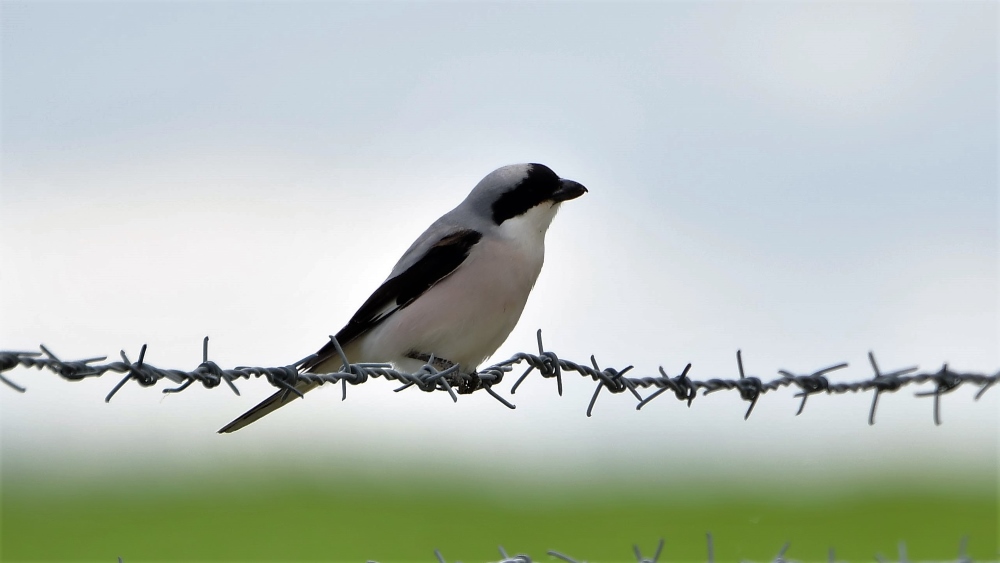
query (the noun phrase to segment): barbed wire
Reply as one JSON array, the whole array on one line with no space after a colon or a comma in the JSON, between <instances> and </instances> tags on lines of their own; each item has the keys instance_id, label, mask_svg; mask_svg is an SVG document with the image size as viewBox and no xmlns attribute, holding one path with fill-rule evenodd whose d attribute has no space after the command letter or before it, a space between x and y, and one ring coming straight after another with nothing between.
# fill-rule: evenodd
<instances>
[{"instance_id":1,"label":"barbed wire","mask_svg":"<svg viewBox=\"0 0 1000 563\"><path fill-rule=\"evenodd\" d=\"M638 543L632 546L632 551L637 563L658 563L659 559L663 552L665 544L664 538L660 538L653 554L652 558L644 557ZM972 563L972 559L968 555L968 536L964 536L959 543L959 552L955 563ZM532 563L532 559L526 555L520 554L510 558L501 545L499 549L502 558L499 563ZM785 542L770 563L798 563L794 560L786 559L785 555L791 546L791 542ZM715 563L715 555L713 534L709 532L706 536L707 550L707 563ZM562 553L550 549L546 555L560 559L568 563L584 563ZM899 558L897 563L911 563L907 558L905 542L899 542L898 547ZM831 547L827 552L827 563L837 563L835 549ZM874 557L878 563L890 563L881 554L876 553ZM446 563L439 551L434 550L439 563ZM819 558L812 558L811 561L819 561ZM746 559L740 563L749 563Z\"/></svg>"},{"instance_id":2,"label":"barbed wire","mask_svg":"<svg viewBox=\"0 0 1000 563\"><path fill-rule=\"evenodd\" d=\"M643 557L641 549L637 544L632 545L636 563L658 563L665 545L665 540L661 537L651 558ZM967 555L968 537L961 538L959 545L959 552L955 563L972 563L972 559ZM501 545L500 552L503 558L500 563L532 563L531 558L526 555L518 555L512 558L508 556ZM796 563L795 560L786 559L785 555L791 546L791 542L786 542L780 549L775 557L771 559L771 563ZM715 563L714 542L712 533L706 533L707 549L707 563ZM584 563L562 553L551 550L546 554L569 563ZM906 547L905 542L899 542L899 556L898 563L910 563L906 555ZM837 563L835 549L831 547L827 552L827 563ZM874 557L878 563L890 563L880 554L876 553ZM439 563L446 563L436 550ZM812 558L813 561L819 561L819 558ZM740 563L749 563L746 559Z\"/></svg>"},{"instance_id":3,"label":"barbed wire","mask_svg":"<svg viewBox=\"0 0 1000 563\"><path fill-rule=\"evenodd\" d=\"M342 363L340 371L320 374L301 371L303 365L321 359L315 353L291 365L276 367L237 367L224 370L208 358L208 337L204 337L202 363L190 371L157 368L145 362L146 344L141 347L137 362L132 362L123 350L120 361L101 364L108 357L97 357L71 361L62 360L42 344L39 352L0 351L0 381L19 392L27 390L2 374L18 366L48 370L69 381L77 381L111 372L126 374L106 396L106 403L127 383L133 380L145 388L166 379L179 386L162 391L177 394L198 381L206 388L214 388L224 383L237 395L241 394L233 381L241 379L263 378L276 388L302 396L296 383L341 384L343 401L347 397L347 385L358 385L379 377L403 383L395 392L414 387L427 392L444 391L457 403L458 395L483 390L511 410L517 407L492 389L519 364L529 366L509 389L512 396L530 374L537 372L542 378L555 378L558 395L563 393L563 372L573 372L598 382L585 414L591 416L598 397L604 388L614 395L628 391L636 400L637 411L668 391L690 406L701 390L706 395L722 391L736 391L749 405L743 419L748 419L762 395L786 387L798 387L795 397L802 398L796 415L802 414L809 397L819 394L873 393L868 422L873 425L880 395L914 384L934 383L934 390L916 393L916 397L933 397L934 424L941 425L940 398L966 384L979 386L975 401L1000 380L1000 371L992 375L954 372L945 363L938 371L917 373L916 366L887 372L881 370L872 351L867 355L874 374L870 379L834 384L826 375L848 367L847 363L834 364L805 375L778 369L779 377L767 382L745 372L741 350L736 353L739 378L735 379L717 378L694 380L689 377L692 366L689 362L677 376L670 377L661 365L658 369L659 376L625 377L634 367L630 365L620 369L611 367L601 368L593 354L588 365L566 360L545 349L540 329L537 333L538 354L523 352L471 374L459 372L457 364L438 370L449 363L431 356L426 358L426 363L415 373L400 372L383 363L349 363L339 343L332 335L331 341ZM657 388L644 398L638 390Z\"/></svg>"},{"instance_id":4,"label":"barbed wire","mask_svg":"<svg viewBox=\"0 0 1000 563\"><path fill-rule=\"evenodd\" d=\"M643 557L640 547L636 544L632 545L636 563L658 563L666 541L660 538L652 558ZM533 563L532 558L526 554L516 554L511 557L501 544L498 548L501 558L497 563ZM961 538L959 545L959 552L955 563L974 563L967 553L968 537ZM794 560L786 559L785 554L791 546L791 542L786 542L770 563L799 563ZM551 557L559 559L567 563L587 563L554 550L550 550L546 553ZM706 532L707 544L707 563L715 563L713 534ZM909 563L905 542L898 542L898 563ZM837 563L834 548L830 547L827 553L827 563ZM448 563L440 550L434 549L434 555L439 563ZM891 563L877 552L873 558L879 563ZM124 563L123 557L118 557L118 563ZM369 560L365 563L378 563L373 560ZM751 563L746 560L741 560L741 563Z\"/></svg>"}]
</instances>

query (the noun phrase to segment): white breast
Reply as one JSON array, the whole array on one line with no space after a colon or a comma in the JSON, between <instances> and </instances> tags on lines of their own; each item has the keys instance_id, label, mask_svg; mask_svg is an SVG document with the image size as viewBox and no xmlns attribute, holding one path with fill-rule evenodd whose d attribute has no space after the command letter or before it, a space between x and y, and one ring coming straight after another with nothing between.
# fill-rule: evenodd
<instances>
[{"instance_id":1,"label":"white breast","mask_svg":"<svg viewBox=\"0 0 1000 563\"><path fill-rule=\"evenodd\" d=\"M530 212L524 216L506 221L499 230L483 237L456 271L432 287L407 307L395 313L359 340L363 361L391 361L403 369L414 369L423 363L406 359L406 355L412 351L429 354L460 364L464 370L472 370L496 351L516 325L541 269L544 256L544 232L556 210L543 205L536 217Z\"/></svg>"}]
</instances>

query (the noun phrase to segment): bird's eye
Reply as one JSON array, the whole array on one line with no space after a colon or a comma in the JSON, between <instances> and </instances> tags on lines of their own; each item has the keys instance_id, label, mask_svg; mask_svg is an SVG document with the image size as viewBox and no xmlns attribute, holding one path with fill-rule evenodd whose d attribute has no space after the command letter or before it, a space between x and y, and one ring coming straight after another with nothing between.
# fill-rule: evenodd
<instances>
[{"instance_id":1,"label":"bird's eye","mask_svg":"<svg viewBox=\"0 0 1000 563\"><path fill-rule=\"evenodd\" d=\"M544 165L534 164L528 166L527 174L516 186L502 194L492 206L493 220L498 225L509 219L523 214L532 208L542 203L550 200L560 185L560 179L553 171Z\"/></svg>"}]
</instances>

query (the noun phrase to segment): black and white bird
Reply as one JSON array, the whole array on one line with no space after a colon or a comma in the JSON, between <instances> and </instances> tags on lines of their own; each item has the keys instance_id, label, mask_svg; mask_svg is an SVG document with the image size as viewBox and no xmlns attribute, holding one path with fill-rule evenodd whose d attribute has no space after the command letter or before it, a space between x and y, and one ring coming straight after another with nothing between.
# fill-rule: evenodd
<instances>
[{"instance_id":1,"label":"black and white bird","mask_svg":"<svg viewBox=\"0 0 1000 563\"><path fill-rule=\"evenodd\" d=\"M408 248L388 277L335 336L351 363L390 362L399 370L415 372L433 355L469 373L497 350L515 327L540 272L544 256L544 236L561 203L578 197L588 191L581 183L561 178L542 164L516 164L497 169L481 180L461 204L438 219ZM236 431L299 397L294 393L279 391L218 431L223 434ZM301 368L312 373L330 373L340 370L341 360L331 341ZM317 385L303 382L296 388L303 393Z\"/></svg>"}]
</instances>

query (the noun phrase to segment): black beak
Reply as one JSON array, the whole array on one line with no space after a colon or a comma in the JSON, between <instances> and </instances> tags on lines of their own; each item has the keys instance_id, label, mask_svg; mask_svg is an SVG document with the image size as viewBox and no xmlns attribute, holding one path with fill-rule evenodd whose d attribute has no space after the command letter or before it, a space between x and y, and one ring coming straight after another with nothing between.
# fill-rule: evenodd
<instances>
[{"instance_id":1,"label":"black beak","mask_svg":"<svg viewBox=\"0 0 1000 563\"><path fill-rule=\"evenodd\" d=\"M551 200L555 202L561 202L577 198L581 196L588 191L582 184L571 180L564 179L560 179L560 186L552 195Z\"/></svg>"}]
</instances>

